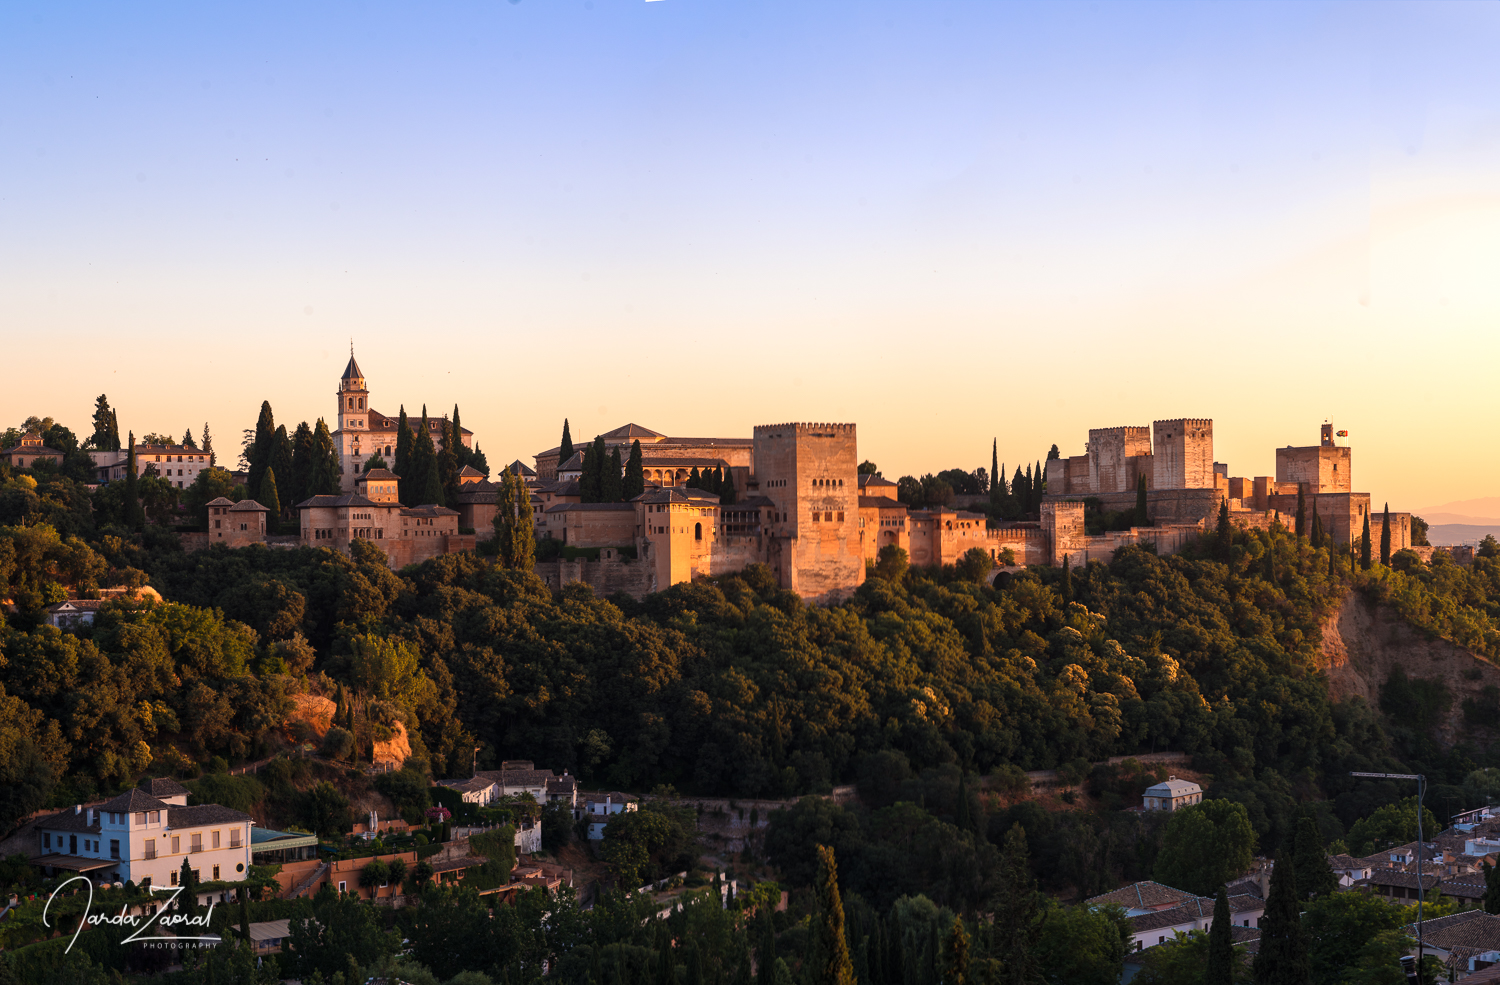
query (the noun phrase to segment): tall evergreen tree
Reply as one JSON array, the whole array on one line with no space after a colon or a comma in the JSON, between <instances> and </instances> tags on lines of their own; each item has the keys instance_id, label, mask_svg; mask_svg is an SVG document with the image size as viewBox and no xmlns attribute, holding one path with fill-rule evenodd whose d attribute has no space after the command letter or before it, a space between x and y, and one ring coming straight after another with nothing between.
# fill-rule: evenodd
<instances>
[{"instance_id":1,"label":"tall evergreen tree","mask_svg":"<svg viewBox=\"0 0 1500 985\"><path fill-rule=\"evenodd\" d=\"M560 444L558 462L559 466L567 462L575 452L574 445L570 434L569 421L565 418Z\"/></svg>"},{"instance_id":2,"label":"tall evergreen tree","mask_svg":"<svg viewBox=\"0 0 1500 985\"><path fill-rule=\"evenodd\" d=\"M1221 498L1221 503L1218 515L1217 528L1217 544L1219 555L1222 559L1227 559L1233 540L1233 531L1230 519L1227 498Z\"/></svg>"},{"instance_id":3,"label":"tall evergreen tree","mask_svg":"<svg viewBox=\"0 0 1500 985\"><path fill-rule=\"evenodd\" d=\"M272 440L272 449L267 471L273 470L284 481L290 478L293 472L293 460L294 450L284 424L277 428ZM257 494L256 499L264 505L270 505Z\"/></svg>"},{"instance_id":4,"label":"tall evergreen tree","mask_svg":"<svg viewBox=\"0 0 1500 985\"><path fill-rule=\"evenodd\" d=\"M210 465L216 465L216 454L213 448L211 435L208 423L205 421L202 429L200 450L207 456Z\"/></svg>"},{"instance_id":5,"label":"tall evergreen tree","mask_svg":"<svg viewBox=\"0 0 1500 985\"><path fill-rule=\"evenodd\" d=\"M414 492L418 505L445 505L441 476L439 470L437 453L432 436L432 425L424 404L418 433L414 441L413 458Z\"/></svg>"},{"instance_id":6,"label":"tall evergreen tree","mask_svg":"<svg viewBox=\"0 0 1500 985\"><path fill-rule=\"evenodd\" d=\"M1301 903L1296 884L1295 863L1286 851L1278 853L1272 873L1270 889L1260 929L1260 948L1254 962L1255 979L1258 985L1309 985L1311 980L1309 960L1300 922Z\"/></svg>"},{"instance_id":7,"label":"tall evergreen tree","mask_svg":"<svg viewBox=\"0 0 1500 985\"><path fill-rule=\"evenodd\" d=\"M672 949L671 934L663 927L658 934L658 951L656 967L656 985L677 985L676 972L676 964Z\"/></svg>"},{"instance_id":8,"label":"tall evergreen tree","mask_svg":"<svg viewBox=\"0 0 1500 985\"><path fill-rule=\"evenodd\" d=\"M966 776L961 773L958 787L956 808L955 825L962 831L974 831L974 826L967 787Z\"/></svg>"},{"instance_id":9,"label":"tall evergreen tree","mask_svg":"<svg viewBox=\"0 0 1500 985\"><path fill-rule=\"evenodd\" d=\"M268 468L261 481L261 497L257 501L268 510L266 520L268 534L274 534L279 533L281 509L274 468Z\"/></svg>"},{"instance_id":10,"label":"tall evergreen tree","mask_svg":"<svg viewBox=\"0 0 1500 985\"><path fill-rule=\"evenodd\" d=\"M695 943L690 943L687 948L686 979L684 985L706 985L704 977L702 959L699 946Z\"/></svg>"},{"instance_id":11,"label":"tall evergreen tree","mask_svg":"<svg viewBox=\"0 0 1500 985\"><path fill-rule=\"evenodd\" d=\"M1340 551L1332 536L1330 534L1327 538L1328 544L1329 562L1328 573L1330 580L1341 576L1341 569L1339 559Z\"/></svg>"},{"instance_id":12,"label":"tall evergreen tree","mask_svg":"<svg viewBox=\"0 0 1500 985\"><path fill-rule=\"evenodd\" d=\"M340 468L333 439L327 424L323 418L319 418L314 430L314 453L313 466L309 477L310 487L307 495L335 495L339 492L340 482Z\"/></svg>"},{"instance_id":13,"label":"tall evergreen tree","mask_svg":"<svg viewBox=\"0 0 1500 985\"><path fill-rule=\"evenodd\" d=\"M755 919L757 930L756 964L757 968L757 985L774 985L774 966L777 959L777 944L771 905L763 904L758 907Z\"/></svg>"},{"instance_id":14,"label":"tall evergreen tree","mask_svg":"<svg viewBox=\"0 0 1500 985\"><path fill-rule=\"evenodd\" d=\"M1364 518L1360 544L1360 562L1362 570L1368 570L1371 565L1371 537L1369 515L1366 510Z\"/></svg>"},{"instance_id":15,"label":"tall evergreen tree","mask_svg":"<svg viewBox=\"0 0 1500 985\"><path fill-rule=\"evenodd\" d=\"M240 927L241 934L246 942L250 942L250 924L248 902L248 891L242 887L238 892Z\"/></svg>"},{"instance_id":16,"label":"tall evergreen tree","mask_svg":"<svg viewBox=\"0 0 1500 985\"><path fill-rule=\"evenodd\" d=\"M448 420L444 419L441 423L442 447L436 457L437 474L444 498L443 505L455 502L459 484L458 474L459 468L456 454L454 450L456 443L456 433Z\"/></svg>"},{"instance_id":17,"label":"tall evergreen tree","mask_svg":"<svg viewBox=\"0 0 1500 985\"><path fill-rule=\"evenodd\" d=\"M411 506L413 489L410 481L411 475L413 436L408 417L402 404L399 412L397 436L394 454L393 472L398 476L398 498L401 503Z\"/></svg>"},{"instance_id":18,"label":"tall evergreen tree","mask_svg":"<svg viewBox=\"0 0 1500 985\"><path fill-rule=\"evenodd\" d=\"M1031 502L1028 512L1035 513L1039 512L1042 499L1046 491L1045 473L1039 460L1036 465L1032 486L1032 493Z\"/></svg>"},{"instance_id":19,"label":"tall evergreen tree","mask_svg":"<svg viewBox=\"0 0 1500 985\"><path fill-rule=\"evenodd\" d=\"M1484 882L1486 887L1482 903L1485 912L1493 915L1500 914L1500 866L1491 865L1486 859L1483 863Z\"/></svg>"},{"instance_id":20,"label":"tall evergreen tree","mask_svg":"<svg viewBox=\"0 0 1500 985\"><path fill-rule=\"evenodd\" d=\"M817 964L813 967L810 982L814 985L856 985L845 929L845 919L837 879L837 866L833 849L820 844L817 848L819 862L815 885L818 908L815 927Z\"/></svg>"},{"instance_id":21,"label":"tall evergreen tree","mask_svg":"<svg viewBox=\"0 0 1500 985\"><path fill-rule=\"evenodd\" d=\"M969 985L969 959L970 939L959 916L955 916L949 932L944 950L941 980L942 985Z\"/></svg>"},{"instance_id":22,"label":"tall evergreen tree","mask_svg":"<svg viewBox=\"0 0 1500 985\"><path fill-rule=\"evenodd\" d=\"M120 447L116 415L109 405L106 394L101 394L96 400L96 409L93 416L94 431L90 439L93 448L102 451L118 451Z\"/></svg>"},{"instance_id":23,"label":"tall evergreen tree","mask_svg":"<svg viewBox=\"0 0 1500 985\"><path fill-rule=\"evenodd\" d=\"M625 466L622 487L622 495L624 500L628 501L644 492L644 478L641 446L639 440L634 440L632 444L628 459Z\"/></svg>"},{"instance_id":24,"label":"tall evergreen tree","mask_svg":"<svg viewBox=\"0 0 1500 985\"><path fill-rule=\"evenodd\" d=\"M1072 601L1073 596L1072 575L1070 565L1070 555L1065 554L1063 560L1061 585L1060 588L1062 599L1065 605Z\"/></svg>"},{"instance_id":25,"label":"tall evergreen tree","mask_svg":"<svg viewBox=\"0 0 1500 985\"><path fill-rule=\"evenodd\" d=\"M600 501L608 503L616 503L621 501L623 497L623 468L620 457L619 447L615 446L611 449L602 474L600 488Z\"/></svg>"},{"instance_id":26,"label":"tall evergreen tree","mask_svg":"<svg viewBox=\"0 0 1500 985\"><path fill-rule=\"evenodd\" d=\"M734 481L732 468L723 470L723 477L720 494L721 505L727 506L736 504L737 492Z\"/></svg>"},{"instance_id":27,"label":"tall evergreen tree","mask_svg":"<svg viewBox=\"0 0 1500 985\"><path fill-rule=\"evenodd\" d=\"M185 430L181 443L183 447L196 449L196 443L190 428Z\"/></svg>"},{"instance_id":28,"label":"tall evergreen tree","mask_svg":"<svg viewBox=\"0 0 1500 985\"><path fill-rule=\"evenodd\" d=\"M602 476L602 471L596 467L594 444L589 444L584 448L579 479L579 491L581 503L592 503L600 501L599 483Z\"/></svg>"},{"instance_id":29,"label":"tall evergreen tree","mask_svg":"<svg viewBox=\"0 0 1500 985\"><path fill-rule=\"evenodd\" d=\"M269 401L263 401L258 418L248 463L248 479L247 484L252 496L257 495L260 487L260 482L266 468L270 467L275 435L275 426L273 413Z\"/></svg>"},{"instance_id":30,"label":"tall evergreen tree","mask_svg":"<svg viewBox=\"0 0 1500 985\"><path fill-rule=\"evenodd\" d=\"M1026 842L1026 833L1020 823L1015 823L1007 833L997 872L997 890L993 903L995 946L992 956L1000 960L998 981L1004 985L1033 985L1041 976L1034 947L1040 933L1041 899L1033 880Z\"/></svg>"},{"instance_id":31,"label":"tall evergreen tree","mask_svg":"<svg viewBox=\"0 0 1500 985\"><path fill-rule=\"evenodd\" d=\"M530 571L534 568L535 554L534 519L529 492L519 475L508 468L502 470L494 520L497 544L497 556L501 565L512 570Z\"/></svg>"},{"instance_id":32,"label":"tall evergreen tree","mask_svg":"<svg viewBox=\"0 0 1500 985\"><path fill-rule=\"evenodd\" d=\"M1225 887L1221 886L1218 891L1209 937L1209 952L1202 985L1233 985L1236 965L1232 931L1232 916Z\"/></svg>"},{"instance_id":33,"label":"tall evergreen tree","mask_svg":"<svg viewBox=\"0 0 1500 985\"><path fill-rule=\"evenodd\" d=\"M1313 547L1317 549L1322 547L1323 536L1320 515L1315 509L1312 514L1310 539Z\"/></svg>"},{"instance_id":34,"label":"tall evergreen tree","mask_svg":"<svg viewBox=\"0 0 1500 985\"><path fill-rule=\"evenodd\" d=\"M182 888L177 898L178 911L179 915L189 918L193 918L199 915L201 908L197 893L198 885L189 857L184 857L179 873L179 884ZM182 932L192 934L193 930L189 929Z\"/></svg>"},{"instance_id":35,"label":"tall evergreen tree","mask_svg":"<svg viewBox=\"0 0 1500 985\"><path fill-rule=\"evenodd\" d=\"M461 425L459 414L459 406L455 402L451 428L453 436L452 450L459 470L470 464L472 456L472 450L464 446L462 438L463 431Z\"/></svg>"},{"instance_id":36,"label":"tall evergreen tree","mask_svg":"<svg viewBox=\"0 0 1500 985\"><path fill-rule=\"evenodd\" d=\"M136 446L132 432L130 432L126 475L125 512L126 525L133 529L140 530L144 524L144 513L139 500L137 468L138 469Z\"/></svg>"},{"instance_id":37,"label":"tall evergreen tree","mask_svg":"<svg viewBox=\"0 0 1500 985\"><path fill-rule=\"evenodd\" d=\"M1338 889L1338 880L1328 862L1323 843L1315 819L1304 814L1298 821L1294 841L1294 864L1296 880L1300 899L1318 898L1332 893Z\"/></svg>"},{"instance_id":38,"label":"tall evergreen tree","mask_svg":"<svg viewBox=\"0 0 1500 985\"><path fill-rule=\"evenodd\" d=\"M1382 522L1382 530L1380 544L1380 557L1382 565L1389 566L1391 555L1391 536L1389 507L1387 502L1384 507Z\"/></svg>"},{"instance_id":39,"label":"tall evergreen tree","mask_svg":"<svg viewBox=\"0 0 1500 985\"><path fill-rule=\"evenodd\" d=\"M685 488L692 488L697 489L702 487L702 478L698 468L696 466L691 469L688 479L685 484Z\"/></svg>"},{"instance_id":40,"label":"tall evergreen tree","mask_svg":"<svg viewBox=\"0 0 1500 985\"><path fill-rule=\"evenodd\" d=\"M1149 525L1149 518L1146 475L1142 472L1138 476L1136 492L1136 500L1134 521L1136 526L1144 527Z\"/></svg>"},{"instance_id":41,"label":"tall evergreen tree","mask_svg":"<svg viewBox=\"0 0 1500 985\"><path fill-rule=\"evenodd\" d=\"M288 477L288 504L294 506L309 497L316 457L316 443L312 428L304 421L299 423L292 437L292 458L291 471Z\"/></svg>"},{"instance_id":42,"label":"tall evergreen tree","mask_svg":"<svg viewBox=\"0 0 1500 985\"><path fill-rule=\"evenodd\" d=\"M1004 487L1004 477L1003 468L998 458L998 438L992 438L992 461L990 486L988 492L988 506L990 515L994 517L1000 517L1003 507Z\"/></svg>"},{"instance_id":43,"label":"tall evergreen tree","mask_svg":"<svg viewBox=\"0 0 1500 985\"><path fill-rule=\"evenodd\" d=\"M1298 489L1297 510L1295 520L1295 532L1299 537L1303 535L1305 530L1305 513L1306 509L1305 498L1305 484L1298 482Z\"/></svg>"}]
</instances>

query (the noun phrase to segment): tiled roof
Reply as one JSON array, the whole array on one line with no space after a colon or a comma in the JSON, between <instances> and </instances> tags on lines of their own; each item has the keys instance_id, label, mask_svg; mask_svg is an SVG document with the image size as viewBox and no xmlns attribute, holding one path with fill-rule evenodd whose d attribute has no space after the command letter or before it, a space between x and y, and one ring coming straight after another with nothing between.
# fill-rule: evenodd
<instances>
[{"instance_id":1,"label":"tiled roof","mask_svg":"<svg viewBox=\"0 0 1500 985\"><path fill-rule=\"evenodd\" d=\"M696 457L642 456L642 468L663 468L667 467L684 469L701 468L730 468L729 464L725 460L718 458Z\"/></svg>"},{"instance_id":2,"label":"tiled roof","mask_svg":"<svg viewBox=\"0 0 1500 985\"><path fill-rule=\"evenodd\" d=\"M650 504L682 503L686 504L710 505L718 502L718 496L711 494L704 495L702 490L691 490L680 487L664 487L656 489L649 490L632 500ZM708 504L702 503L705 498L712 501Z\"/></svg>"},{"instance_id":3,"label":"tiled roof","mask_svg":"<svg viewBox=\"0 0 1500 985\"><path fill-rule=\"evenodd\" d=\"M438 781L438 785L462 792L474 792L486 789L494 785L494 780L477 776L471 778L459 780L448 780Z\"/></svg>"},{"instance_id":4,"label":"tiled roof","mask_svg":"<svg viewBox=\"0 0 1500 985\"><path fill-rule=\"evenodd\" d=\"M1415 872L1407 872L1395 869L1375 869L1369 878L1355 881L1354 886L1368 885L1402 887L1414 890L1417 886L1417 876ZM1424 871L1422 875L1422 885L1425 890L1429 891L1440 883L1439 877L1433 873Z\"/></svg>"},{"instance_id":5,"label":"tiled roof","mask_svg":"<svg viewBox=\"0 0 1500 985\"><path fill-rule=\"evenodd\" d=\"M102 804L98 809L105 811L130 813L153 810L170 809L169 805L139 788L134 788Z\"/></svg>"},{"instance_id":6,"label":"tiled roof","mask_svg":"<svg viewBox=\"0 0 1500 985\"><path fill-rule=\"evenodd\" d=\"M1129 918L1131 925L1136 932L1140 932L1193 923L1212 916L1214 901L1195 898L1178 906L1137 915Z\"/></svg>"},{"instance_id":7,"label":"tiled roof","mask_svg":"<svg viewBox=\"0 0 1500 985\"><path fill-rule=\"evenodd\" d=\"M616 503L566 503L553 506L547 509L547 513L560 513L576 511L597 512L617 511L622 512L633 512L635 507L633 502L618 502Z\"/></svg>"},{"instance_id":8,"label":"tiled roof","mask_svg":"<svg viewBox=\"0 0 1500 985\"><path fill-rule=\"evenodd\" d=\"M554 792L561 793L576 790L577 786L576 778L566 775L561 777L557 777L547 780L547 790L550 794Z\"/></svg>"},{"instance_id":9,"label":"tiled roof","mask_svg":"<svg viewBox=\"0 0 1500 985\"><path fill-rule=\"evenodd\" d=\"M723 509L728 510L773 507L776 505L774 501L764 496L758 495L739 500L733 504L724 505Z\"/></svg>"},{"instance_id":10,"label":"tiled roof","mask_svg":"<svg viewBox=\"0 0 1500 985\"><path fill-rule=\"evenodd\" d=\"M142 779L139 786L153 797L161 799L176 795L185 795L191 792L180 783L170 778L160 778Z\"/></svg>"},{"instance_id":11,"label":"tiled roof","mask_svg":"<svg viewBox=\"0 0 1500 985\"><path fill-rule=\"evenodd\" d=\"M1198 898L1193 894L1151 881L1140 881L1102 895L1086 900L1089 905L1113 903L1130 908L1150 908L1180 905L1189 900Z\"/></svg>"},{"instance_id":12,"label":"tiled roof","mask_svg":"<svg viewBox=\"0 0 1500 985\"><path fill-rule=\"evenodd\" d=\"M543 786L550 780L555 778L555 774L550 770L534 770L478 771L476 776L488 779L505 787L528 787Z\"/></svg>"},{"instance_id":13,"label":"tiled roof","mask_svg":"<svg viewBox=\"0 0 1500 985\"><path fill-rule=\"evenodd\" d=\"M246 499L236 503L231 507L231 511L244 512L256 511L261 512L269 512L268 508L251 499Z\"/></svg>"},{"instance_id":14,"label":"tiled roof","mask_svg":"<svg viewBox=\"0 0 1500 985\"><path fill-rule=\"evenodd\" d=\"M87 833L99 833L100 828L97 811L93 824L88 823L88 809L76 813L73 809L65 809L50 816L42 818L37 821L36 826L45 829Z\"/></svg>"},{"instance_id":15,"label":"tiled roof","mask_svg":"<svg viewBox=\"0 0 1500 985\"><path fill-rule=\"evenodd\" d=\"M182 445L145 445L137 444L136 449L137 455L148 454L156 455L163 454L183 454L202 455L207 453L198 448Z\"/></svg>"},{"instance_id":16,"label":"tiled roof","mask_svg":"<svg viewBox=\"0 0 1500 985\"><path fill-rule=\"evenodd\" d=\"M581 496L580 484L576 479L567 481L556 481L537 484L534 490L540 493L549 493L554 496Z\"/></svg>"},{"instance_id":17,"label":"tiled roof","mask_svg":"<svg viewBox=\"0 0 1500 985\"><path fill-rule=\"evenodd\" d=\"M665 438L666 436L650 429L633 423L629 423L601 435L606 441L645 438Z\"/></svg>"},{"instance_id":18,"label":"tiled roof","mask_svg":"<svg viewBox=\"0 0 1500 985\"><path fill-rule=\"evenodd\" d=\"M361 477L362 480L396 480L399 478L396 474L385 468L375 468L364 472Z\"/></svg>"},{"instance_id":19,"label":"tiled roof","mask_svg":"<svg viewBox=\"0 0 1500 985\"><path fill-rule=\"evenodd\" d=\"M879 475L865 474L860 474L858 478L859 486L863 489L867 487L888 487L895 488L897 483L888 480Z\"/></svg>"},{"instance_id":20,"label":"tiled roof","mask_svg":"<svg viewBox=\"0 0 1500 985\"><path fill-rule=\"evenodd\" d=\"M432 862L433 873L440 873L477 867L485 864L490 860L485 856L465 855L455 858L451 858Z\"/></svg>"},{"instance_id":21,"label":"tiled roof","mask_svg":"<svg viewBox=\"0 0 1500 985\"><path fill-rule=\"evenodd\" d=\"M365 379L351 351L351 357L341 378L342 380Z\"/></svg>"},{"instance_id":22,"label":"tiled roof","mask_svg":"<svg viewBox=\"0 0 1500 985\"><path fill-rule=\"evenodd\" d=\"M665 438L661 445L683 445L707 447L713 446L746 447L753 446L753 438L692 437L672 436Z\"/></svg>"},{"instance_id":23,"label":"tiled roof","mask_svg":"<svg viewBox=\"0 0 1500 985\"><path fill-rule=\"evenodd\" d=\"M231 507L235 505L235 502L225 497L221 496L212 500L205 505L210 506L226 506Z\"/></svg>"},{"instance_id":24,"label":"tiled roof","mask_svg":"<svg viewBox=\"0 0 1500 985\"><path fill-rule=\"evenodd\" d=\"M581 470L583 461L583 451L576 451L571 457L557 466L557 471L577 471Z\"/></svg>"},{"instance_id":25,"label":"tiled roof","mask_svg":"<svg viewBox=\"0 0 1500 985\"><path fill-rule=\"evenodd\" d=\"M0 451L0 455L9 455L17 453L60 457L64 455L62 451L43 445L17 445Z\"/></svg>"},{"instance_id":26,"label":"tiled roof","mask_svg":"<svg viewBox=\"0 0 1500 985\"><path fill-rule=\"evenodd\" d=\"M518 459L513 462L507 467L514 473L523 477L536 475L536 471L522 462Z\"/></svg>"},{"instance_id":27,"label":"tiled roof","mask_svg":"<svg viewBox=\"0 0 1500 985\"><path fill-rule=\"evenodd\" d=\"M1265 909L1266 901L1257 895L1247 894L1228 895L1227 901L1232 912L1238 913Z\"/></svg>"},{"instance_id":28,"label":"tiled roof","mask_svg":"<svg viewBox=\"0 0 1500 985\"><path fill-rule=\"evenodd\" d=\"M211 804L188 807L178 806L169 806L168 825L173 828L202 826L218 823L228 824L247 822L253 820L250 815L220 805Z\"/></svg>"},{"instance_id":29,"label":"tiled roof","mask_svg":"<svg viewBox=\"0 0 1500 985\"><path fill-rule=\"evenodd\" d=\"M434 504L426 504L408 508L402 508L401 516L430 517L457 516L457 511Z\"/></svg>"},{"instance_id":30,"label":"tiled roof","mask_svg":"<svg viewBox=\"0 0 1500 985\"><path fill-rule=\"evenodd\" d=\"M1460 912L1436 919L1423 921L1423 937L1426 942L1451 951L1457 948L1473 949L1477 951L1500 950L1500 917L1475 909ZM1415 925L1408 925L1409 932L1415 933Z\"/></svg>"},{"instance_id":31,"label":"tiled roof","mask_svg":"<svg viewBox=\"0 0 1500 985\"><path fill-rule=\"evenodd\" d=\"M44 611L51 613L66 611L97 611L105 600L75 599L52 604L45 607Z\"/></svg>"},{"instance_id":32,"label":"tiled roof","mask_svg":"<svg viewBox=\"0 0 1500 985\"><path fill-rule=\"evenodd\" d=\"M462 477L473 476L478 476L483 478L485 474L471 466L465 465L459 470L458 475Z\"/></svg>"},{"instance_id":33,"label":"tiled roof","mask_svg":"<svg viewBox=\"0 0 1500 985\"><path fill-rule=\"evenodd\" d=\"M1469 900L1482 900L1486 892L1486 887L1482 881L1476 882L1461 880L1444 879L1441 883L1441 892L1446 896Z\"/></svg>"},{"instance_id":34,"label":"tiled roof","mask_svg":"<svg viewBox=\"0 0 1500 985\"><path fill-rule=\"evenodd\" d=\"M309 498L295 505L295 509L314 508L363 507L388 507L392 504L378 504L357 493L347 493L339 495L317 495Z\"/></svg>"},{"instance_id":35,"label":"tiled roof","mask_svg":"<svg viewBox=\"0 0 1500 985\"><path fill-rule=\"evenodd\" d=\"M1244 879L1226 884L1225 890L1231 898L1238 895L1244 895L1254 897L1258 899L1262 898L1262 889L1259 883L1250 879Z\"/></svg>"},{"instance_id":36,"label":"tiled roof","mask_svg":"<svg viewBox=\"0 0 1500 985\"><path fill-rule=\"evenodd\" d=\"M1167 780L1147 788L1144 792L1144 796L1169 797L1178 797L1202 792L1199 784L1173 777Z\"/></svg>"},{"instance_id":37,"label":"tiled roof","mask_svg":"<svg viewBox=\"0 0 1500 985\"><path fill-rule=\"evenodd\" d=\"M892 498L861 495L858 498L858 507L863 508L873 508L893 510L906 510L905 505Z\"/></svg>"}]
</instances>

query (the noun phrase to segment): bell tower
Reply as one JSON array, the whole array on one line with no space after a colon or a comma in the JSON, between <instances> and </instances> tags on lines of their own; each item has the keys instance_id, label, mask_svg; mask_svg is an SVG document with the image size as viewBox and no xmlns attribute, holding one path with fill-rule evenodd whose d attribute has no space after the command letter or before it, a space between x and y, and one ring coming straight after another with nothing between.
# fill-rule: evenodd
<instances>
[{"instance_id":1,"label":"bell tower","mask_svg":"<svg viewBox=\"0 0 1500 985\"><path fill-rule=\"evenodd\" d=\"M353 432L357 433L367 430L368 392L365 379L354 357L351 344L351 356L340 381L338 393L339 409L337 420L339 430L346 433Z\"/></svg>"}]
</instances>

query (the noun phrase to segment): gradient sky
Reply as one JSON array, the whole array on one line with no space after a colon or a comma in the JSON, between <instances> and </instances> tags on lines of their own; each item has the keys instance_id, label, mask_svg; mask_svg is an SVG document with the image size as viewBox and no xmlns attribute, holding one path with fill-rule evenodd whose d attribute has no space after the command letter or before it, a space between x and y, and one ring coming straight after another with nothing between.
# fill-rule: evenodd
<instances>
[{"instance_id":1,"label":"gradient sky","mask_svg":"<svg viewBox=\"0 0 1500 985\"><path fill-rule=\"evenodd\" d=\"M380 411L460 408L493 465L554 445L565 414L579 439L630 420L674 435L747 435L757 422L856 421L862 450L888 475L987 465L992 435L1008 463L1082 452L1087 429L1193 415L1216 419L1216 457L1238 475L1273 474L1276 445L1313 444L1325 416L1352 432L1356 487L1399 510L1500 493L1500 459L1492 451L1500 301L1500 4L789 3L766 0L490 0L447 3L3 4L0 17L0 424L49 413L86 435L94 396L107 392L125 429L197 433L207 419L225 453L268 398L282 424L329 415L351 336Z\"/></svg>"}]
</instances>

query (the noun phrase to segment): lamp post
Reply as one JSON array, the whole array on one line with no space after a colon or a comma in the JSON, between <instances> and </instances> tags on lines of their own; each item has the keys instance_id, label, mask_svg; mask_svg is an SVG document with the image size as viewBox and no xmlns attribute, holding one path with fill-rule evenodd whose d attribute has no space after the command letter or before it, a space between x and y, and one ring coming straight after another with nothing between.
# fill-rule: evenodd
<instances>
[{"instance_id":1,"label":"lamp post","mask_svg":"<svg viewBox=\"0 0 1500 985\"><path fill-rule=\"evenodd\" d=\"M1350 772L1353 777L1417 781L1418 791L1416 810L1418 839L1417 846L1417 878L1418 900L1417 941L1418 945L1417 964L1418 981L1421 979L1424 954L1422 925L1423 921L1423 905L1425 894L1422 878L1422 857L1425 850L1422 825L1423 801L1426 783L1425 776L1420 774L1402 774L1367 772Z\"/></svg>"}]
</instances>

